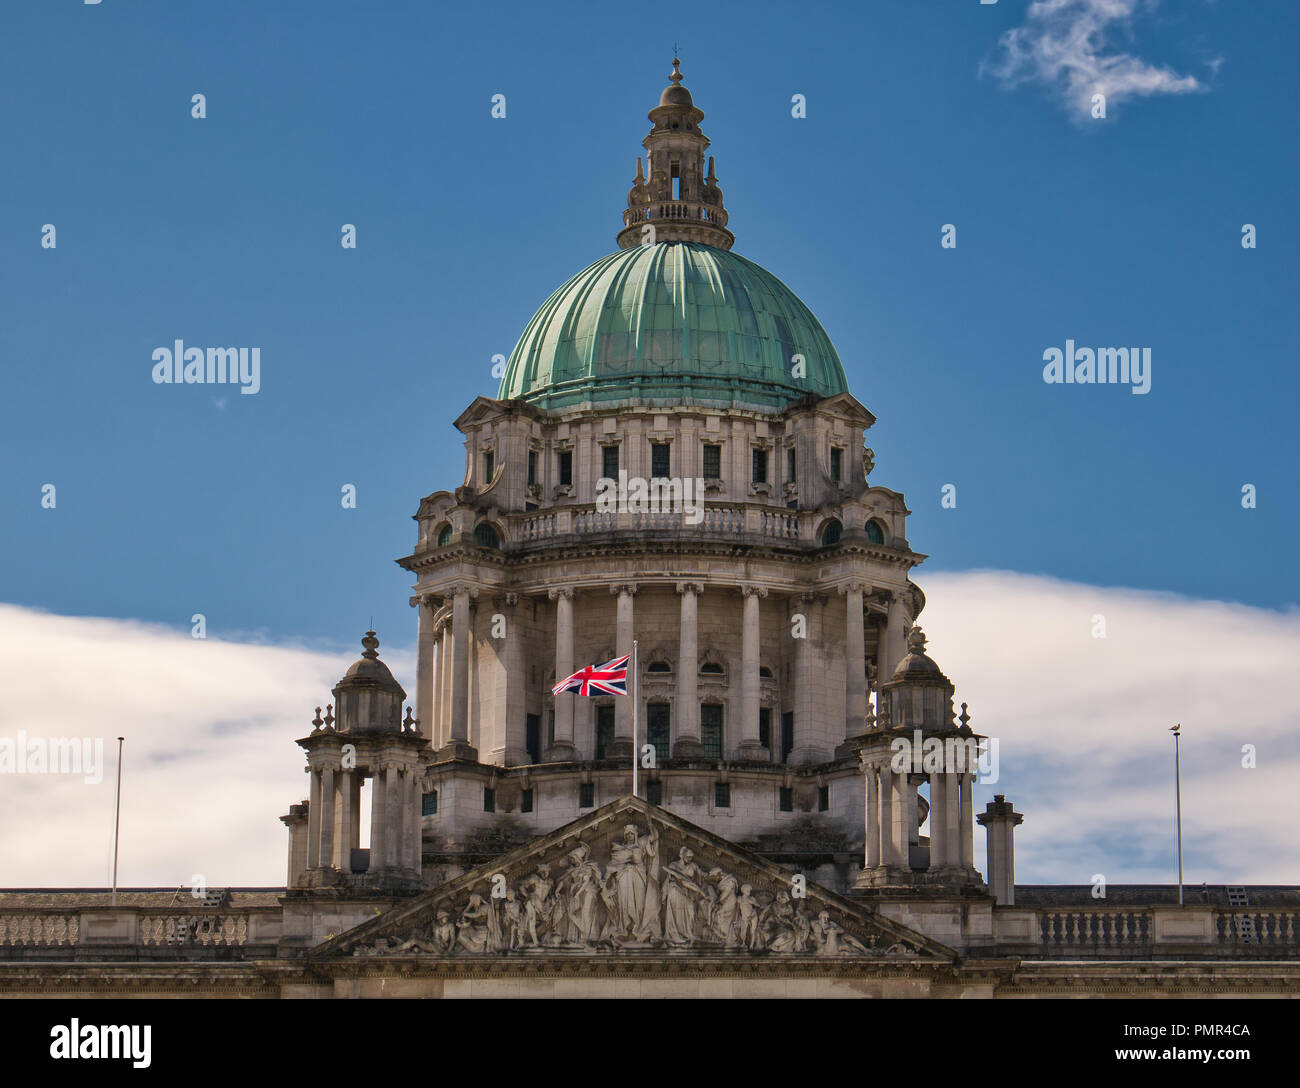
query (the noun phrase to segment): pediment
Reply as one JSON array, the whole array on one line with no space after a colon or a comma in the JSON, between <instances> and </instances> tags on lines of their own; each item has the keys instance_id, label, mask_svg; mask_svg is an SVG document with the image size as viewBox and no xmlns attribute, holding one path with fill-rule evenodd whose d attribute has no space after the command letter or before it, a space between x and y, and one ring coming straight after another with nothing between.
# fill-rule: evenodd
<instances>
[{"instance_id":1,"label":"pediment","mask_svg":"<svg viewBox=\"0 0 1300 1088\"><path fill-rule=\"evenodd\" d=\"M955 960L955 951L815 883L795 881L795 874L639 798L627 795L316 947L313 954L325 957L410 956L459 959L607 954L650 957L683 954L764 957Z\"/></svg>"}]
</instances>

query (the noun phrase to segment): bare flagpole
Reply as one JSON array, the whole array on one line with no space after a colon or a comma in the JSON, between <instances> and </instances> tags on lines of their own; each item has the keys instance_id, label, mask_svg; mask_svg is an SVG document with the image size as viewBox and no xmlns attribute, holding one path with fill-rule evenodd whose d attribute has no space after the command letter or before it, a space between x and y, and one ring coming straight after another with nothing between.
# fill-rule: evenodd
<instances>
[{"instance_id":1,"label":"bare flagpole","mask_svg":"<svg viewBox=\"0 0 1300 1088\"><path fill-rule=\"evenodd\" d=\"M632 652L633 700L632 774L632 795L637 797L638 793L639 705L639 677L638 654L638 640L634 639Z\"/></svg>"},{"instance_id":2,"label":"bare flagpole","mask_svg":"<svg viewBox=\"0 0 1300 1088\"><path fill-rule=\"evenodd\" d=\"M122 751L124 738L119 736L119 754L118 763L115 807L113 875L111 905L116 907L118 861L118 848L120 817L120 802L122 759Z\"/></svg>"},{"instance_id":3,"label":"bare flagpole","mask_svg":"<svg viewBox=\"0 0 1300 1088\"><path fill-rule=\"evenodd\" d=\"M1181 826L1180 767L1180 738L1181 722L1170 730L1174 734L1176 753L1176 802L1178 869L1178 881L1179 905L1184 906L1183 866L1182 855Z\"/></svg>"}]
</instances>

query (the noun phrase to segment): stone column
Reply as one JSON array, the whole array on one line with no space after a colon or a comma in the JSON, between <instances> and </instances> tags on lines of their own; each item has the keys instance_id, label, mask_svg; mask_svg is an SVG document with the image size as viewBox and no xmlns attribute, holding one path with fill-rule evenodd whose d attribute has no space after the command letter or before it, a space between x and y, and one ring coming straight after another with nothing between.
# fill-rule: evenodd
<instances>
[{"instance_id":1,"label":"stone column","mask_svg":"<svg viewBox=\"0 0 1300 1088\"><path fill-rule=\"evenodd\" d=\"M384 867L390 868L395 866L400 853L402 830L402 818L400 800L400 768L391 765L385 778L385 834Z\"/></svg>"},{"instance_id":2,"label":"stone column","mask_svg":"<svg viewBox=\"0 0 1300 1088\"><path fill-rule=\"evenodd\" d=\"M434 713L434 674L436 663L436 653L433 621L435 606L433 597L416 598L418 623L417 634L417 666L416 713L420 733L427 738L432 736Z\"/></svg>"},{"instance_id":3,"label":"stone column","mask_svg":"<svg viewBox=\"0 0 1300 1088\"><path fill-rule=\"evenodd\" d=\"M880 842L879 865L884 866L897 865L893 836L894 818L893 810L894 794L893 781L894 775L889 765L879 767L878 803L879 819L879 838Z\"/></svg>"},{"instance_id":4,"label":"stone column","mask_svg":"<svg viewBox=\"0 0 1300 1088\"><path fill-rule=\"evenodd\" d=\"M911 788L908 773L895 773L891 775L894 793L892 805L893 821L893 847L897 866L906 870L910 867L909 854L909 837L907 822L912 805L908 798Z\"/></svg>"},{"instance_id":5,"label":"stone column","mask_svg":"<svg viewBox=\"0 0 1300 1088\"><path fill-rule=\"evenodd\" d=\"M477 597L477 589L466 585L457 585L454 590L453 603L453 647L451 709L447 740L439 754L439 758L477 761L477 751L469 744L469 706L471 619L471 599Z\"/></svg>"},{"instance_id":6,"label":"stone column","mask_svg":"<svg viewBox=\"0 0 1300 1088\"><path fill-rule=\"evenodd\" d=\"M556 602L556 613L555 682L559 683L574 672L574 648L573 605L575 590L571 587L550 588L549 597ZM577 759L574 741L574 695L569 691L554 697L554 744L544 753L547 762L565 762Z\"/></svg>"},{"instance_id":7,"label":"stone column","mask_svg":"<svg viewBox=\"0 0 1300 1088\"><path fill-rule=\"evenodd\" d=\"M704 588L701 583L678 583L676 589L681 598L678 664L678 695L676 711L672 718L672 756L676 759L700 758L704 752L700 740L698 686L698 634L697 601Z\"/></svg>"},{"instance_id":8,"label":"stone column","mask_svg":"<svg viewBox=\"0 0 1300 1088\"><path fill-rule=\"evenodd\" d=\"M334 865L345 873L350 872L350 853L352 837L352 828L355 822L356 814L352 807L352 783L353 773L346 769L340 769L336 774L335 790L336 806L334 856Z\"/></svg>"},{"instance_id":9,"label":"stone column","mask_svg":"<svg viewBox=\"0 0 1300 1088\"><path fill-rule=\"evenodd\" d=\"M865 664L865 637L863 603L864 586L857 582L841 588L846 600L845 662L846 676L846 708L845 739L857 737L864 732L867 703Z\"/></svg>"},{"instance_id":10,"label":"stone column","mask_svg":"<svg viewBox=\"0 0 1300 1088\"><path fill-rule=\"evenodd\" d=\"M960 784L959 819L959 855L960 865L965 869L973 869L973 776L967 771L958 776Z\"/></svg>"},{"instance_id":11,"label":"stone column","mask_svg":"<svg viewBox=\"0 0 1300 1088\"><path fill-rule=\"evenodd\" d=\"M931 786L930 831L930 869L937 870L949 864L946 819L946 794L947 776L937 771L930 775Z\"/></svg>"},{"instance_id":12,"label":"stone column","mask_svg":"<svg viewBox=\"0 0 1300 1088\"><path fill-rule=\"evenodd\" d=\"M321 833L320 858L321 868L328 868L334 864L334 767L321 767Z\"/></svg>"},{"instance_id":13,"label":"stone column","mask_svg":"<svg viewBox=\"0 0 1300 1088\"><path fill-rule=\"evenodd\" d=\"M868 763L865 767L866 793L866 814L865 818L866 836L865 866L868 870L877 867L881 862L880 825L880 799L879 776L877 768Z\"/></svg>"},{"instance_id":14,"label":"stone column","mask_svg":"<svg viewBox=\"0 0 1300 1088\"><path fill-rule=\"evenodd\" d=\"M417 874L422 873L422 770L418 765L413 767L409 776L410 786L410 798L409 803L412 820L411 851L409 867Z\"/></svg>"},{"instance_id":15,"label":"stone column","mask_svg":"<svg viewBox=\"0 0 1300 1088\"><path fill-rule=\"evenodd\" d=\"M385 856L388 835L387 830L386 802L387 794L386 786L387 768L381 764L377 764L372 771L372 792L369 872L377 872L385 867Z\"/></svg>"},{"instance_id":16,"label":"stone column","mask_svg":"<svg viewBox=\"0 0 1300 1088\"><path fill-rule=\"evenodd\" d=\"M795 743L788 759L791 764L822 763L832 757L829 751L818 746L817 742L828 730L820 732L815 729L817 717L814 711L817 687L822 682L817 660L810 645L817 624L814 610L819 598L817 593L805 590L796 597L796 612L804 616L804 637L794 639L793 704Z\"/></svg>"},{"instance_id":17,"label":"stone column","mask_svg":"<svg viewBox=\"0 0 1300 1088\"><path fill-rule=\"evenodd\" d=\"M760 674L760 600L768 595L765 587L745 586L741 589L743 601L742 634L742 682L740 742L738 752L739 758L767 762L771 759L770 749L762 745L759 734L760 700L761 685Z\"/></svg>"},{"instance_id":18,"label":"stone column","mask_svg":"<svg viewBox=\"0 0 1300 1088\"><path fill-rule=\"evenodd\" d=\"M958 774L949 773L945 777L945 823L946 865L953 866L960 866L960 783Z\"/></svg>"},{"instance_id":19,"label":"stone column","mask_svg":"<svg viewBox=\"0 0 1300 1088\"><path fill-rule=\"evenodd\" d=\"M1015 812L1013 804L1006 801L1004 795L997 795L986 806L985 812L976 817L980 825L985 827L987 836L987 883L999 906L1013 906L1015 901L1014 866L1014 828L1023 821L1023 815Z\"/></svg>"},{"instance_id":20,"label":"stone column","mask_svg":"<svg viewBox=\"0 0 1300 1088\"><path fill-rule=\"evenodd\" d=\"M629 659L628 697L615 699L615 736L607 755L612 759L631 760L633 747L633 697L637 697L636 685L631 673L632 663ZM616 655L631 654L633 641L635 637L634 602L637 586L631 583L611 585L610 591L617 596Z\"/></svg>"},{"instance_id":21,"label":"stone column","mask_svg":"<svg viewBox=\"0 0 1300 1088\"><path fill-rule=\"evenodd\" d=\"M451 671L453 652L450 623L445 623L440 641L439 660L438 727L435 744L436 749L441 749L450 739L449 723L451 714Z\"/></svg>"},{"instance_id":22,"label":"stone column","mask_svg":"<svg viewBox=\"0 0 1300 1088\"><path fill-rule=\"evenodd\" d=\"M906 633L909 623L902 596L898 592L890 595L878 683L883 683L891 678L898 664L906 654Z\"/></svg>"},{"instance_id":23,"label":"stone column","mask_svg":"<svg viewBox=\"0 0 1300 1088\"><path fill-rule=\"evenodd\" d=\"M308 815L307 868L316 868L321 864L320 849L321 809L321 777L319 768L309 766L310 785Z\"/></svg>"},{"instance_id":24,"label":"stone column","mask_svg":"<svg viewBox=\"0 0 1300 1088\"><path fill-rule=\"evenodd\" d=\"M521 596L517 593L507 592L504 597L506 632L503 660L505 675L504 725L503 738L505 766L515 766L531 762L526 746L526 688L527 670L525 637L519 621Z\"/></svg>"}]
</instances>

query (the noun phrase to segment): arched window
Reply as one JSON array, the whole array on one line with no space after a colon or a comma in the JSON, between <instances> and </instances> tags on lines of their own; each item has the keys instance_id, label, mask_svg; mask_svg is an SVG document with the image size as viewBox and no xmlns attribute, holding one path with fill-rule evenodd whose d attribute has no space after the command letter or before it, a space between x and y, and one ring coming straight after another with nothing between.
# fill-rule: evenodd
<instances>
[{"instance_id":1,"label":"arched window","mask_svg":"<svg viewBox=\"0 0 1300 1088\"><path fill-rule=\"evenodd\" d=\"M477 546L495 549L500 547L500 541L498 533L489 523L483 522L476 526L474 532L474 541Z\"/></svg>"},{"instance_id":2,"label":"arched window","mask_svg":"<svg viewBox=\"0 0 1300 1088\"><path fill-rule=\"evenodd\" d=\"M707 662L700 666L700 674L719 675L724 674L724 667L720 664L711 662Z\"/></svg>"},{"instance_id":3,"label":"arched window","mask_svg":"<svg viewBox=\"0 0 1300 1088\"><path fill-rule=\"evenodd\" d=\"M650 664L647 669L647 673L671 673L672 669L669 663L662 661L657 661Z\"/></svg>"},{"instance_id":4,"label":"arched window","mask_svg":"<svg viewBox=\"0 0 1300 1088\"><path fill-rule=\"evenodd\" d=\"M865 527L865 532L870 543L884 545L884 534L883 529L880 523L874 519L866 522Z\"/></svg>"},{"instance_id":5,"label":"arched window","mask_svg":"<svg viewBox=\"0 0 1300 1088\"><path fill-rule=\"evenodd\" d=\"M452 534L452 528L449 524L445 524L439 531L437 537L437 546L442 547L447 546L450 542Z\"/></svg>"},{"instance_id":6,"label":"arched window","mask_svg":"<svg viewBox=\"0 0 1300 1088\"><path fill-rule=\"evenodd\" d=\"M773 675L772 670L766 666L760 666L759 671L759 677L765 679L772 679Z\"/></svg>"},{"instance_id":7,"label":"arched window","mask_svg":"<svg viewBox=\"0 0 1300 1088\"><path fill-rule=\"evenodd\" d=\"M830 519L822 529L821 538L821 542L823 546L836 544L840 539L842 531L842 523L836 519Z\"/></svg>"}]
</instances>

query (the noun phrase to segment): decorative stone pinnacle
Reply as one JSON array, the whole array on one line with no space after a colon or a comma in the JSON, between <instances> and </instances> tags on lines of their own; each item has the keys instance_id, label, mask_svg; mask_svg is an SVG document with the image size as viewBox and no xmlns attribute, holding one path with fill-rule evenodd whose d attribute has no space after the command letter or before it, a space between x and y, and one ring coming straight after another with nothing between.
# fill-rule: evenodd
<instances>
[{"instance_id":1,"label":"decorative stone pinnacle","mask_svg":"<svg viewBox=\"0 0 1300 1088\"><path fill-rule=\"evenodd\" d=\"M335 719L332 710L332 703L327 705L326 711L323 723L326 729L332 730Z\"/></svg>"},{"instance_id":2,"label":"decorative stone pinnacle","mask_svg":"<svg viewBox=\"0 0 1300 1088\"><path fill-rule=\"evenodd\" d=\"M683 78L680 72L680 61L675 55L673 62L673 71L670 77L670 81L675 85L680 84Z\"/></svg>"},{"instance_id":3,"label":"decorative stone pinnacle","mask_svg":"<svg viewBox=\"0 0 1300 1088\"><path fill-rule=\"evenodd\" d=\"M412 713L412 709L409 705L406 710L406 716L402 723L403 732L414 732L416 723Z\"/></svg>"},{"instance_id":4,"label":"decorative stone pinnacle","mask_svg":"<svg viewBox=\"0 0 1300 1088\"><path fill-rule=\"evenodd\" d=\"M377 659L378 655L377 650L379 646L379 641L376 636L376 632L372 629L366 631L362 641L364 649L362 656L368 659Z\"/></svg>"},{"instance_id":5,"label":"decorative stone pinnacle","mask_svg":"<svg viewBox=\"0 0 1300 1088\"><path fill-rule=\"evenodd\" d=\"M963 729L967 728L970 720L970 716L967 711L968 709L968 704L964 701L961 705L962 714L959 717L959 721L961 722Z\"/></svg>"},{"instance_id":6,"label":"decorative stone pinnacle","mask_svg":"<svg viewBox=\"0 0 1300 1088\"><path fill-rule=\"evenodd\" d=\"M321 709L318 705L315 709L315 716L311 723L313 726L313 732L320 732L323 722L321 715Z\"/></svg>"},{"instance_id":7,"label":"decorative stone pinnacle","mask_svg":"<svg viewBox=\"0 0 1300 1088\"><path fill-rule=\"evenodd\" d=\"M913 625L910 630L907 637L907 645L910 652L919 654L924 653L927 639L922 629L919 625Z\"/></svg>"}]
</instances>

